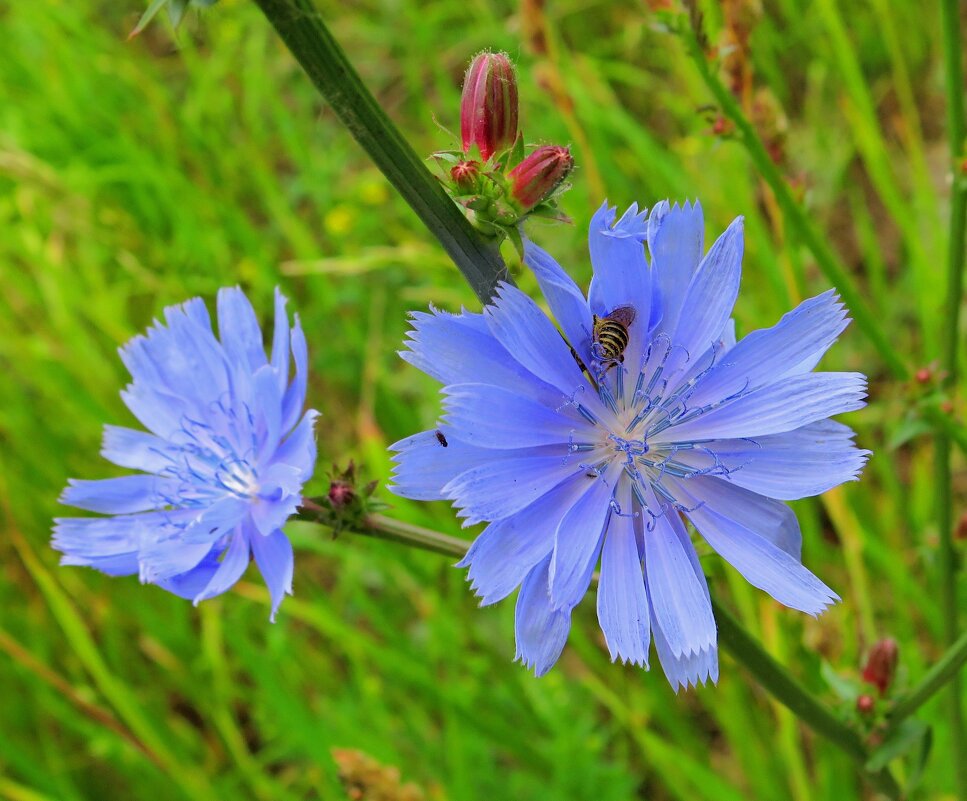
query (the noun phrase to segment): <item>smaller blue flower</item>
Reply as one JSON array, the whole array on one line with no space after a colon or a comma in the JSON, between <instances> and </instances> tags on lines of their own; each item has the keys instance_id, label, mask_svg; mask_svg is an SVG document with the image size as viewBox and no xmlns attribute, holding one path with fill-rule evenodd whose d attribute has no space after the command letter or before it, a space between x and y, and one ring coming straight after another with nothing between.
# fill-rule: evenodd
<instances>
[{"instance_id":1,"label":"smaller blue flower","mask_svg":"<svg viewBox=\"0 0 967 801\"><path fill-rule=\"evenodd\" d=\"M215 335L207 308L199 297L165 309L164 319L120 349L120 355L133 380L121 394L126 405L149 432L106 425L101 454L116 465L144 472L102 480L71 480L60 499L64 504L110 516L56 519L52 546L64 554L60 564L89 566L115 576L138 574L143 583L152 583L196 603L223 593L238 581L253 556L271 593L272 621L284 595L292 593L293 551L281 528L301 503L303 484L312 476L316 455L313 427L318 411L302 412L307 386L307 344L297 316L290 331L285 298L276 289L274 333L271 354L267 359L255 312L240 288L222 288L217 299L219 339ZM290 354L295 363L295 377L289 382Z\"/></svg>"}]
</instances>

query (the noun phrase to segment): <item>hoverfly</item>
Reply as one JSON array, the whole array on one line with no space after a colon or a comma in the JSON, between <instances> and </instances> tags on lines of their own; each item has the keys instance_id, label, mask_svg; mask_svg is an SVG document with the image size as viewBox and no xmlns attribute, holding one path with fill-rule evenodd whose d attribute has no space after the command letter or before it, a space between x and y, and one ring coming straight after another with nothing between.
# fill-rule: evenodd
<instances>
[{"instance_id":1,"label":"hoverfly","mask_svg":"<svg viewBox=\"0 0 967 801\"><path fill-rule=\"evenodd\" d=\"M634 307L625 305L618 307L604 317L592 316L592 355L607 366L605 372L624 361L624 352L628 345L629 339L629 333L628 329L635 320L636 314Z\"/></svg>"}]
</instances>

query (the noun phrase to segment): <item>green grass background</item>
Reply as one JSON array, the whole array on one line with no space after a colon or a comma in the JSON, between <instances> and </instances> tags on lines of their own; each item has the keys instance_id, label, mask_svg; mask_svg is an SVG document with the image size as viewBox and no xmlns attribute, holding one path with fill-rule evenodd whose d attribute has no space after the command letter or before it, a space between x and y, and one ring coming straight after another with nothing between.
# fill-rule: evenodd
<instances>
[{"instance_id":1,"label":"green grass background","mask_svg":"<svg viewBox=\"0 0 967 801\"><path fill-rule=\"evenodd\" d=\"M869 797L846 758L801 727L725 655L719 684L674 696L660 672L610 664L590 602L577 610L570 642L556 670L540 681L513 663L512 601L482 611L447 559L295 524L289 530L299 549L294 590L274 626L255 569L237 590L197 608L152 586L59 566L47 540L65 479L116 474L97 454L102 423L132 424L117 394L126 376L115 350L169 304L240 282L266 317L277 284L301 313L311 349L310 402L325 413L318 427L321 469L309 490L325 493L327 464L355 458L374 479L389 475L385 444L431 424L439 408L435 386L396 357L410 308L478 306L457 272L317 96L251 2L226 0L173 35L163 23L126 42L143 6L136 0L0 3L0 763L0 799L342 799L331 747L358 748L399 769L435 799L681 799L849 799ZM474 51L504 48L519 61L523 128L529 142L571 143L579 166L564 204L574 226L534 224L529 231L583 282L589 279L585 226L605 193L617 205L700 197L711 240L736 214L746 215L747 247L737 322L741 333L772 323L793 304L829 285L787 228L739 143L712 134L708 95L680 45L641 3L582 0L519 4L499 0L325 2L320 6L368 84L420 153L455 146L455 131L462 69ZM773 107L786 125L784 169L909 364L928 365L938 355L948 189L938 12L918 2L749 1L706 6L706 24L718 44L727 20L747 20L750 31L748 108ZM910 412L925 388L893 380L855 326L823 363L830 369L862 370L871 376L871 406L848 420L875 454L861 482L796 505L804 531L804 561L844 598L818 621L779 607L713 556L702 558L714 592L810 688L850 715L823 675L856 678L868 645L885 634L900 640L902 684L916 679L941 654L931 450ZM921 714L934 728L934 749L918 797L953 798L952 764L943 701L935 699ZM460 534L449 507L401 502L381 490L400 518ZM960 515L966 474L958 461L954 482Z\"/></svg>"}]
</instances>

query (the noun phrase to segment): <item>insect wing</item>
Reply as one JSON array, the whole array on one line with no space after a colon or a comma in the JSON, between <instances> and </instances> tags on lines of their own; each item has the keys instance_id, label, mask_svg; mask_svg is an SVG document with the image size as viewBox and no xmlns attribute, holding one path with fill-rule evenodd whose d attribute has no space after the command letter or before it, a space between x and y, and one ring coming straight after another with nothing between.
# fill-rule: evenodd
<instances>
[{"instance_id":1,"label":"insect wing","mask_svg":"<svg viewBox=\"0 0 967 801\"><path fill-rule=\"evenodd\" d=\"M605 319L619 324L626 328L630 327L636 318L636 311L633 306L627 305L618 307L611 312Z\"/></svg>"}]
</instances>

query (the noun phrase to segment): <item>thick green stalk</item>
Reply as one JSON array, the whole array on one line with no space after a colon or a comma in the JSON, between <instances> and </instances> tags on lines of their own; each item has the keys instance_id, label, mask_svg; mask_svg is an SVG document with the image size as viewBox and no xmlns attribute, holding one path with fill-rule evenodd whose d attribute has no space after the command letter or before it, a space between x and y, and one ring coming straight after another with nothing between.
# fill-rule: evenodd
<instances>
[{"instance_id":1,"label":"thick green stalk","mask_svg":"<svg viewBox=\"0 0 967 801\"><path fill-rule=\"evenodd\" d=\"M902 697L894 706L889 715L890 728L895 728L905 719L914 713L948 683L954 681L967 660L967 631L947 651L935 665L931 667L916 686Z\"/></svg>"},{"instance_id":2,"label":"thick green stalk","mask_svg":"<svg viewBox=\"0 0 967 801\"><path fill-rule=\"evenodd\" d=\"M439 241L484 305L490 300L499 281L510 279L496 242L485 237L474 229L398 130L366 87L323 21L312 0L255 0L314 84L352 135Z\"/></svg>"},{"instance_id":3,"label":"thick green stalk","mask_svg":"<svg viewBox=\"0 0 967 801\"><path fill-rule=\"evenodd\" d=\"M869 308L851 277L812 223L806 212L794 198L785 179L772 160L751 122L746 117L739 103L713 70L693 31L689 29L683 31L683 38L704 82L725 114L741 135L741 140L760 175L770 187L778 202L788 223L812 254L823 273L836 287L858 326L871 341L894 376L902 379L907 377L907 367L874 313Z\"/></svg>"},{"instance_id":4,"label":"thick green stalk","mask_svg":"<svg viewBox=\"0 0 967 801\"><path fill-rule=\"evenodd\" d=\"M942 364L945 375L942 386L950 392L956 389L959 363L958 354L960 335L959 319L963 292L963 275L965 252L965 225L967 221L967 188L960 167L964 156L965 134L965 118L959 11L957 0L943 0L941 4L950 164L954 179L951 190L944 334ZM951 440L947 431L937 433L935 467L937 490L937 520L939 539L940 589L945 641L952 645L958 638L957 554L953 537L951 454ZM960 680L955 674L949 684L949 711L953 760L959 799L967 801L967 761L964 756L966 746Z\"/></svg>"},{"instance_id":5,"label":"thick green stalk","mask_svg":"<svg viewBox=\"0 0 967 801\"><path fill-rule=\"evenodd\" d=\"M900 790L891 774L885 769L874 773L863 769L869 754L859 734L842 721L789 674L787 670L772 658L731 613L713 601L713 606L718 626L720 644L759 681L764 688L818 734L824 737L857 762L864 776L882 793L892 799L900 799ZM414 525L405 523L380 515L370 514L363 519L363 524L358 530L350 532L387 540L462 559L469 546L465 541ZM311 509L307 509L299 516L312 522L316 519Z\"/></svg>"}]
</instances>

